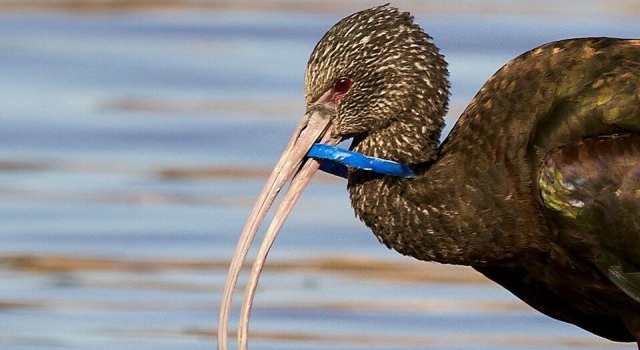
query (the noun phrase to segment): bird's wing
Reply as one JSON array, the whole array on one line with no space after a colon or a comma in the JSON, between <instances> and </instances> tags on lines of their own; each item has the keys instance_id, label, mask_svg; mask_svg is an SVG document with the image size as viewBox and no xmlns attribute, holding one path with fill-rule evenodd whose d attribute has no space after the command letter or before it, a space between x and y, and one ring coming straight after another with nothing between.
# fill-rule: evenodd
<instances>
[{"instance_id":1,"label":"bird's wing","mask_svg":"<svg viewBox=\"0 0 640 350\"><path fill-rule=\"evenodd\" d=\"M555 228L559 241L586 250L578 253L595 263L602 272L608 275L609 279L631 297L640 302L640 133L626 133L622 134L588 138L555 148L546 154L540 166L537 178L543 204L554 218Z\"/></svg>"}]
</instances>

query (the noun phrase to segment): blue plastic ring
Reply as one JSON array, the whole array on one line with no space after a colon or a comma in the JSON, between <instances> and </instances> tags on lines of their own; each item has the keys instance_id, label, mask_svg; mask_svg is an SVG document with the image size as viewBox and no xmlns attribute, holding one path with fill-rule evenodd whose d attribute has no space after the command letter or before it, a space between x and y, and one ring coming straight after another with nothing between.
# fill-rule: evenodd
<instances>
[{"instance_id":1,"label":"blue plastic ring","mask_svg":"<svg viewBox=\"0 0 640 350\"><path fill-rule=\"evenodd\" d=\"M407 178L411 178L415 176L414 172L409 166L393 161L367 156L357 152L347 150L324 144L315 143L307 153L307 157L331 162L327 165L325 161L321 166L321 170L340 176L346 177L346 167L351 167L363 170L371 171L380 174Z\"/></svg>"}]
</instances>

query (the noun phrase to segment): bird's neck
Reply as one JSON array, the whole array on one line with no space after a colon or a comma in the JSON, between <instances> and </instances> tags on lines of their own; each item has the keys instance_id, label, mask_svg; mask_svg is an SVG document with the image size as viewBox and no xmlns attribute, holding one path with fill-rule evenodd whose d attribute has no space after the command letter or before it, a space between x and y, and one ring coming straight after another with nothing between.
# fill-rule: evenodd
<instances>
[{"instance_id":1,"label":"bird's neck","mask_svg":"<svg viewBox=\"0 0 640 350\"><path fill-rule=\"evenodd\" d=\"M494 188L479 188L477 183L470 183L455 156L441 155L438 159L426 164L415 179L408 179L378 175L363 171L356 171L350 175L348 185L351 201L357 216L372 230L380 242L404 255L427 261L478 266L512 258L518 242L509 232L519 232L519 227L532 227L513 214L513 208L519 205L517 197L495 199L488 195Z\"/></svg>"}]
</instances>

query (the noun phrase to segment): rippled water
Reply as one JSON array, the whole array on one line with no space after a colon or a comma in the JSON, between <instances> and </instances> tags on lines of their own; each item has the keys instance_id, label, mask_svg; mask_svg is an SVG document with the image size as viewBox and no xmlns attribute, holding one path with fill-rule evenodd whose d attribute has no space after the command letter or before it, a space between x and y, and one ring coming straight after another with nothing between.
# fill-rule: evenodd
<instances>
[{"instance_id":1,"label":"rippled water","mask_svg":"<svg viewBox=\"0 0 640 350\"><path fill-rule=\"evenodd\" d=\"M237 5L110 9L59 7L17 8L0 1L0 224L0 347L8 349L198 349L213 348L219 295L238 232L259 189L303 109L302 77L308 54L324 31L342 16L369 5L323 2L332 12L310 2L265 3L253 9ZM257 295L250 342L254 349L535 349L548 346L557 349L633 348L604 340L539 314L469 269L414 262L380 246L370 232L352 216L342 180L320 175L309 188L276 243ZM574 36L638 36L637 11L629 1L608 2L605 9L597 2L531 3L527 6L494 2L435 2L431 6L402 3L401 8L412 11L449 59L453 86L452 121L491 73L516 54L547 41Z\"/></svg>"}]
</instances>

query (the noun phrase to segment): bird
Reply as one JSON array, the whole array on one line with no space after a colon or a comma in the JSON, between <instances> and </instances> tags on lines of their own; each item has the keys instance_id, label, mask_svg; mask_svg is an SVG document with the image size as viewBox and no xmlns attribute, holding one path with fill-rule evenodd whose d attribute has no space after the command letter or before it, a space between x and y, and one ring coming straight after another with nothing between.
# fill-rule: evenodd
<instances>
[{"instance_id":1,"label":"bird","mask_svg":"<svg viewBox=\"0 0 640 350\"><path fill-rule=\"evenodd\" d=\"M339 21L320 39L310 56L305 75L306 112L255 207L243 232L255 232L287 178L293 178L269 240L274 238L297 197L319 166L318 161L305 155L315 142L333 146L350 138L349 151L410 166L414 173L411 177L391 176L351 166L347 172L347 191L356 216L369 227L380 242L398 253L425 261L471 266L541 313L612 341L637 343L640 349L640 40L600 37L566 39L547 43L523 53L504 65L486 82L465 109L447 137L441 141L450 92L447 63L434 41L414 20L413 16L387 4L357 12ZM253 236L238 246L241 261ZM240 267L229 269L231 277Z\"/></svg>"}]
</instances>

